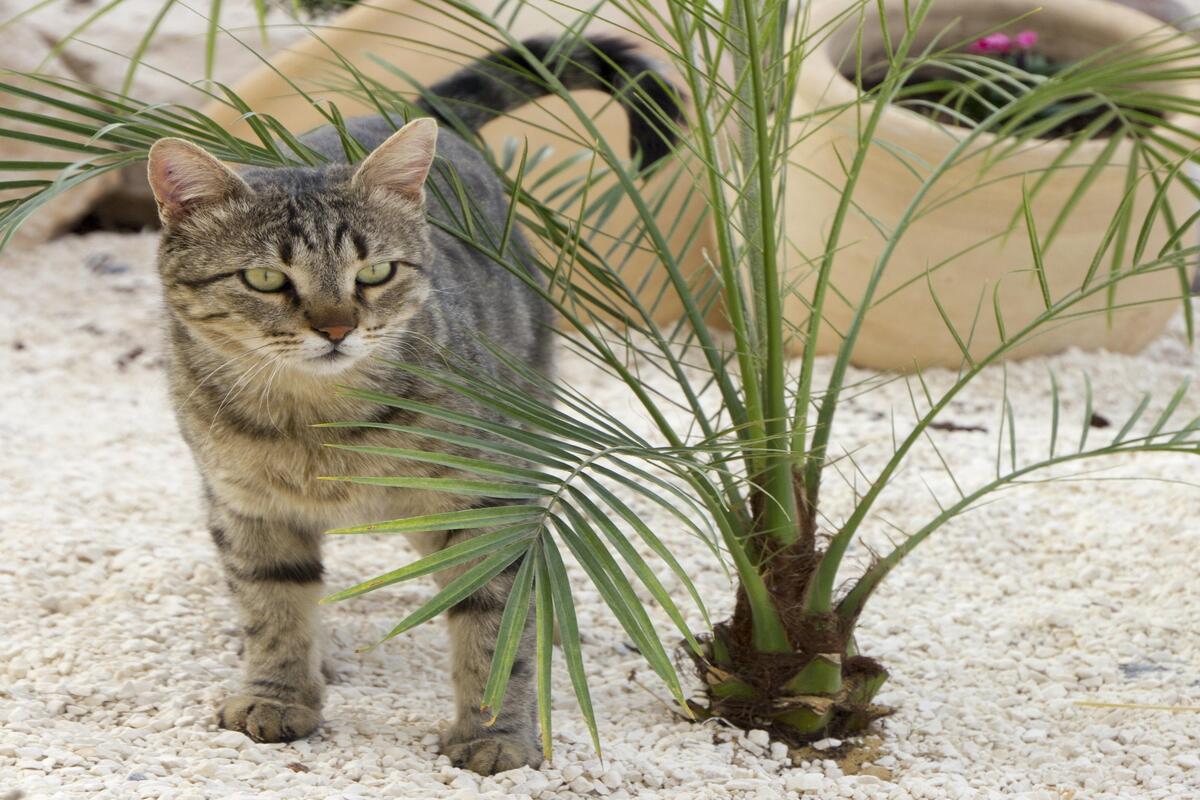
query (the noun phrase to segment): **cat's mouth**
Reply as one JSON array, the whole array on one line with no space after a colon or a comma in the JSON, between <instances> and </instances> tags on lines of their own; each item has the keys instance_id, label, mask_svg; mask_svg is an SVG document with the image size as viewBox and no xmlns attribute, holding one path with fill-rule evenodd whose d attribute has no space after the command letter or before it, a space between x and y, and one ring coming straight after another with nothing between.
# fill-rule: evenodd
<instances>
[{"instance_id":1,"label":"cat's mouth","mask_svg":"<svg viewBox=\"0 0 1200 800\"><path fill-rule=\"evenodd\" d=\"M341 371L349 367L357 360L355 356L335 345L321 354L305 358L303 362L309 369L321 373Z\"/></svg>"}]
</instances>

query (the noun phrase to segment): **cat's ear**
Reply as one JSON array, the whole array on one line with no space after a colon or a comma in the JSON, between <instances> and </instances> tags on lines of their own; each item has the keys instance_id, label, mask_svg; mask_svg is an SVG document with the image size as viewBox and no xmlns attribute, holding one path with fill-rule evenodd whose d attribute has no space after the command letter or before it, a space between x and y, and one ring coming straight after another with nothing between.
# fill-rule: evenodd
<instances>
[{"instance_id":1,"label":"cat's ear","mask_svg":"<svg viewBox=\"0 0 1200 800\"><path fill-rule=\"evenodd\" d=\"M249 194L251 190L240 177L201 147L178 138L163 138L154 144L149 153L148 176L158 207L160 218L164 224L179 223L192 211L202 206L230 199L241 194Z\"/></svg>"},{"instance_id":2,"label":"cat's ear","mask_svg":"<svg viewBox=\"0 0 1200 800\"><path fill-rule=\"evenodd\" d=\"M353 182L370 190L381 190L395 193L419 202L423 197L423 187L436 152L438 124L432 118L419 118L408 123L375 149L362 163L354 175Z\"/></svg>"}]
</instances>

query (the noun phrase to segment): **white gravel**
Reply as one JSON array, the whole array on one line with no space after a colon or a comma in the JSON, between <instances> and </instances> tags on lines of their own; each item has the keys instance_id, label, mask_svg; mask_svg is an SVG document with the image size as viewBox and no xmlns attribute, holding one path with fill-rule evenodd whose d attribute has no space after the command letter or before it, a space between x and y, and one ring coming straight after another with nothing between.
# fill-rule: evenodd
<instances>
[{"instance_id":1,"label":"white gravel","mask_svg":"<svg viewBox=\"0 0 1200 800\"><path fill-rule=\"evenodd\" d=\"M0 796L118 798L473 798L478 797L749 798L1190 798L1200 796L1200 713L1084 708L1077 701L1200 707L1200 597L1195 590L1200 514L1196 463L1184 457L1150 456L1109 464L1103 478L1138 473L1178 482L1046 482L1006 494L936 535L893 575L864 617L859 644L894 674L881 699L899 709L883 726L876 763L894 776L845 775L833 760L790 766L785 750L756 732L746 736L679 721L639 683L661 694L597 596L581 583L577 594L594 699L603 717L604 762L593 753L560 665L556 675L555 759L543 768L481 779L436 757L434 732L451 708L443 630L431 624L360 657L353 648L370 643L430 592L430 584L404 585L330 609L343 679L330 689L325 726L310 740L285 745L260 745L214 726L213 705L236 682L237 660L232 612L204 531L195 474L166 404L152 264L153 235L92 235L0 257L0 681ZM1060 376L1072 438L1078 434L1082 370L1092 373L1098 411L1114 421L1134 407L1142 390L1154 390L1162 403L1199 360L1177 328L1139 357L1074 353L1009 366L1007 377L1023 447L1044 449L1049 407L1048 367ZM947 417L989 433L936 431L935 438L964 486L986 478L993 468L1002 370L994 370ZM901 381L847 403L837 439L870 475L890 446L890 411L907 427L909 396ZM329 543L330 586L338 587L402 563L409 555L396 539L359 537ZM912 528L934 507L924 487L948 488L932 452L921 452L879 507L889 521ZM658 532L675 545L718 617L729 611L730 587L702 550L666 521ZM621 407L629 402L619 387L567 367L590 394ZM846 511L851 489L831 477L826 512L836 519Z\"/></svg>"}]
</instances>

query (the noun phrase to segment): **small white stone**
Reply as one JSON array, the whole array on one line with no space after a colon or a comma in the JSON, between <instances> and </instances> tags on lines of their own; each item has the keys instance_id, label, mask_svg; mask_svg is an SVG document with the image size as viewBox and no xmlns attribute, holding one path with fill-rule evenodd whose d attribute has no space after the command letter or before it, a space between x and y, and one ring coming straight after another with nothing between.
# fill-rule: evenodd
<instances>
[{"instance_id":1,"label":"small white stone","mask_svg":"<svg viewBox=\"0 0 1200 800\"><path fill-rule=\"evenodd\" d=\"M526 790L532 795L536 796L548 788L550 784L549 780L545 775L538 771L531 771L525 782Z\"/></svg>"},{"instance_id":2,"label":"small white stone","mask_svg":"<svg viewBox=\"0 0 1200 800\"><path fill-rule=\"evenodd\" d=\"M755 729L750 731L746 734L746 738L751 742L762 747L767 747L770 743L770 736L767 731L760 729Z\"/></svg>"},{"instance_id":3,"label":"small white stone","mask_svg":"<svg viewBox=\"0 0 1200 800\"><path fill-rule=\"evenodd\" d=\"M812 747L817 750L825 750L838 747L842 744L842 740L834 738L826 738L813 743Z\"/></svg>"},{"instance_id":4,"label":"small white stone","mask_svg":"<svg viewBox=\"0 0 1200 800\"><path fill-rule=\"evenodd\" d=\"M776 741L771 743L770 748L770 756L772 760L782 762L787 760L789 753L789 748L785 743Z\"/></svg>"},{"instance_id":5,"label":"small white stone","mask_svg":"<svg viewBox=\"0 0 1200 800\"><path fill-rule=\"evenodd\" d=\"M219 747L228 747L239 748L246 744L248 740L244 734L234 731L223 731L209 740L212 745Z\"/></svg>"},{"instance_id":6,"label":"small white stone","mask_svg":"<svg viewBox=\"0 0 1200 800\"><path fill-rule=\"evenodd\" d=\"M826 777L818 773L808 773L797 771L791 771L785 777L785 786L788 791L815 791L823 787L826 782Z\"/></svg>"},{"instance_id":7,"label":"small white stone","mask_svg":"<svg viewBox=\"0 0 1200 800\"><path fill-rule=\"evenodd\" d=\"M766 787L765 781L757 779L752 779L742 778L728 781L724 784L724 788L731 792L755 792Z\"/></svg>"},{"instance_id":8,"label":"small white stone","mask_svg":"<svg viewBox=\"0 0 1200 800\"><path fill-rule=\"evenodd\" d=\"M477 790L479 785L478 781L465 771L461 771L450 783L450 786L457 789L462 789Z\"/></svg>"},{"instance_id":9,"label":"small white stone","mask_svg":"<svg viewBox=\"0 0 1200 800\"><path fill-rule=\"evenodd\" d=\"M560 769L560 774L564 782L570 783L583 774L583 769L578 763L569 763Z\"/></svg>"},{"instance_id":10,"label":"small white stone","mask_svg":"<svg viewBox=\"0 0 1200 800\"><path fill-rule=\"evenodd\" d=\"M602 782L609 787L614 789L620 786L622 782L622 776L621 772L614 768L609 768L601 777Z\"/></svg>"}]
</instances>

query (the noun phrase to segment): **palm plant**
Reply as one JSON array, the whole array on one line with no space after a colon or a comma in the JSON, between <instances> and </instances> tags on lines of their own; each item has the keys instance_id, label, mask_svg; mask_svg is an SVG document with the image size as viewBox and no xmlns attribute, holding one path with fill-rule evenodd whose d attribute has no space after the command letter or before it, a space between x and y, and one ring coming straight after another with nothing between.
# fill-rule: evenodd
<instances>
[{"instance_id":1,"label":"palm plant","mask_svg":"<svg viewBox=\"0 0 1200 800\"><path fill-rule=\"evenodd\" d=\"M1110 438L1089 441L1090 395L1078 438L1068 432L1055 379L1046 452L1017 453L1011 403L1004 396L994 478L979 486L958 486L929 429L975 376L998 365L1016 346L1076 316L1087 300L1103 296L1118 311L1116 287L1130 278L1162 271L1177 273L1189 332L1188 265L1197 253L1187 234L1200 217L1168 202L1173 185L1200 195L1184 173L1198 142L1181 120L1200 114L1197 103L1154 88L1200 76L1197 45L1184 41L1099 55L1047 79L1023 74L1014 93L1013 67L960 56L963 43L942 41L921 27L934 0L912 1L903 31L885 31L884 77L853 106L793 114L794 85L807 55L832 29L791 13L785 0L655 3L642 0L613 0L580 10L568 29L577 34L611 10L623 14L629 32L660 49L675 65L690 103L686 127L643 105L648 123L679 135L679 155L652 183L600 131L548 68L534 74L573 112L581 150L562 161L512 145L490 155L509 180L513 200L506 224L497 229L476 213L466 192L445 200L461 212L447 230L517 275L528 275L506 244L517 223L546 245L537 264L546 282L529 284L559 311L562 346L624 386L645 417L642 427L562 381L524 374L546 390L538 396L487 379L450 360L442 371L414 371L506 414L507 424L468 419L397 396L371 399L459 423L476 433L452 437L457 443L522 459L525 469L500 469L488 462L399 449L375 449L399 460L436 461L456 470L450 477L329 476L335 480L513 499L514 505L366 524L330 534L371 534L487 527L492 531L337 593L328 600L343 600L456 565L472 565L392 629L388 639L433 618L513 563L521 563L499 633L484 705L498 713L519 640L532 607L537 635L539 714L547 753L551 742L550 681L555 626L579 706L599 747L564 548L587 576L639 651L689 716L716 716L796 742L859 730L881 712L872 701L888 675L884 666L857 651L855 627L882 579L935 530L995 492L1084 459L1148 450L1200 454L1200 419L1174 420L1187 401L1185 386L1157 407L1146 397ZM1041 285L1045 308L1030 322L1007 324L997 294L983 297L971 331L941 319L964 354L960 368L936 388L920 374L909 377L911 420L893 420L894 437L881 468L869 475L833 439L835 418L847 397L871 389L848 378L854 347L896 244L929 207L940 176L974 158L984 177L1003 169L1005 151L1033 141L1040 129L1099 106L1111 107L1112 138L1129 144L1128 199L1097 246L1094 266L1081 285L1051 292L1052 245L1031 208L1044 176L1030 175L1023 208L1012 209L1011 235L1029 240L1028 272ZM881 116L916 71L935 63L965 70L988 89L989 115L954 132L958 142L940 164L909 164L922 181L898 222L879 225L883 246L862 296L847 298L855 313L827 364L815 357L827 304L838 295L836 276L844 220L858 212L856 187ZM64 168L63 177L0 207L0 224L10 229L63 187L140 158L158 137L190 138L228 161L264 165L316 158L274 119L255 118L256 142L239 141L188 107L149 106L119 94L67 86L34 76L48 91L0 84L0 92L44 98L63 114L38 118L44 140L78 155L75 162L28 164L28 169ZM860 148L847 156L841 200L821 253L794 253L783 221L799 212L782 176L797 141L830 123L854 127ZM861 532L878 523L877 502L920 446L936 452L955 491L930 519L899 525L895 545L852 572L852 546ZM670 518L730 570L737 586L730 619L715 624L688 575L649 517ZM717 243L699 271L683 258L698 230L680 232L657 212L667 190L692 186ZM622 271L631 253L652 249L686 317L672 328L653 323L656 301ZM398 89L366 78L343 60L342 90L399 115L411 108ZM689 700L668 633L659 630L639 592L647 593L674 625L698 671L704 698ZM524 51L500 19L459 0L446 0L442 12L468 21L480 37ZM811 266L806 321L784 318L785 266L798 260ZM850 506L837 516L825 505L825 485L845 467L857 476ZM617 198L633 202L638 224L628 231L605 230ZM982 355L970 348L974 326L995 325L1002 343ZM708 630L695 633L690 609L666 588L667 574L682 585ZM848 8L833 24L869 24L869 2ZM1156 252L1147 249L1148 231L1165 223L1172 235ZM586 161L586 176L561 181L564 162ZM988 131L1006 136L991 150L976 147ZM1134 199L1150 195L1149 211L1136 219ZM1081 193L1091 172L1114 164L1082 164ZM805 354L790 362L786 347L798 338ZM447 440L446 434L400 427L396 431ZM336 109L315 99L333 124L341 124ZM1117 101L1139 87L1134 111ZM1053 169L1075 169L1068 150ZM377 423L338 421L329 425L389 427ZM82 98L54 99L49 88Z\"/></svg>"}]
</instances>

